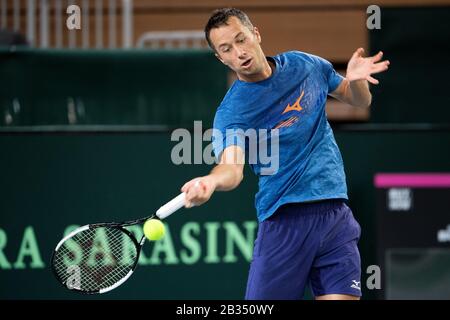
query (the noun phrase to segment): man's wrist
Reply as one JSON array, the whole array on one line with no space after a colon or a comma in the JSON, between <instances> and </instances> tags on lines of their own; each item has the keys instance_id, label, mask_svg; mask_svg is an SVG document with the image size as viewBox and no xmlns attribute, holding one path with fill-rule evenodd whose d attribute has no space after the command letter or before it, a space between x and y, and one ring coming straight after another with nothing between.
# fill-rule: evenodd
<instances>
[{"instance_id":1,"label":"man's wrist","mask_svg":"<svg viewBox=\"0 0 450 320\"><path fill-rule=\"evenodd\" d=\"M214 173L210 173L210 174L204 177L204 178L208 180L208 183L211 187L213 191L213 192L217 190L218 186L218 181L217 177Z\"/></svg>"},{"instance_id":2,"label":"man's wrist","mask_svg":"<svg viewBox=\"0 0 450 320\"><path fill-rule=\"evenodd\" d=\"M346 78L349 82L351 84L367 83L369 82L365 79L352 79L351 75L350 77L346 76Z\"/></svg>"},{"instance_id":3,"label":"man's wrist","mask_svg":"<svg viewBox=\"0 0 450 320\"><path fill-rule=\"evenodd\" d=\"M349 83L351 97L352 95L352 105L357 106L367 107L370 106L371 102L371 95L369 89L368 81L365 79L360 79Z\"/></svg>"},{"instance_id":4,"label":"man's wrist","mask_svg":"<svg viewBox=\"0 0 450 320\"><path fill-rule=\"evenodd\" d=\"M358 79L356 80L352 80L354 81L349 80L349 85L351 90L356 89L354 90L367 89L369 88L368 81L365 79Z\"/></svg>"}]
</instances>

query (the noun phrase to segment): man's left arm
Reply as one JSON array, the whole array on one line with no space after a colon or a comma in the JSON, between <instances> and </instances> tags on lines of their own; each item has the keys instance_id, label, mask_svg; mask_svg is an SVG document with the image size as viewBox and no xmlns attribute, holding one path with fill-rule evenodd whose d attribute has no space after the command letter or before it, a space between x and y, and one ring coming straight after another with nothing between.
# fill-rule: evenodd
<instances>
[{"instance_id":1,"label":"man's left arm","mask_svg":"<svg viewBox=\"0 0 450 320\"><path fill-rule=\"evenodd\" d=\"M336 89L330 93L330 95L341 101L354 106L366 107L370 106L372 97L369 89L368 82L376 85L380 82L371 75L387 70L390 63L388 60L380 61L383 55L381 51L377 54L371 57L363 57L364 49L359 47L352 56L348 64L347 69L346 76Z\"/></svg>"}]
</instances>

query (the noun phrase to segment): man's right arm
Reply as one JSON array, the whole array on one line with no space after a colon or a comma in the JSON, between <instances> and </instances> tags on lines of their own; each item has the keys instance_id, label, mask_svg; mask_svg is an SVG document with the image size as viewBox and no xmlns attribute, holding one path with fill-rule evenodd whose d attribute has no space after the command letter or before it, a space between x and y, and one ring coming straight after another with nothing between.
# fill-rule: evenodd
<instances>
[{"instance_id":1,"label":"man's right arm","mask_svg":"<svg viewBox=\"0 0 450 320\"><path fill-rule=\"evenodd\" d=\"M234 145L226 148L222 153L219 164L215 166L209 175L195 178L186 183L181 189L181 191L186 193L186 202L185 206L189 208L194 205L200 205L208 201L214 192L215 191L229 191L234 189L239 185L243 178L244 159L245 159L243 150L239 147Z\"/></svg>"}]
</instances>

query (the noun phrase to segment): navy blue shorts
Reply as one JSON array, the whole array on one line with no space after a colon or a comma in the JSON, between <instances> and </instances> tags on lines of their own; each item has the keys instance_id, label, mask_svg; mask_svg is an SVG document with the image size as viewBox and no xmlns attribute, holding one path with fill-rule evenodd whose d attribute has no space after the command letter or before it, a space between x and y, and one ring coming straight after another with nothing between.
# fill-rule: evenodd
<instances>
[{"instance_id":1,"label":"navy blue shorts","mask_svg":"<svg viewBox=\"0 0 450 320\"><path fill-rule=\"evenodd\" d=\"M313 203L294 203L281 206L271 217L260 223L254 249L247 286L246 295L247 300L279 299L290 300L303 299L305 287L310 284L314 296L329 294L345 294L357 296L361 296L361 269L360 256L357 244L361 234L361 230L350 209L343 200L327 200Z\"/></svg>"}]
</instances>

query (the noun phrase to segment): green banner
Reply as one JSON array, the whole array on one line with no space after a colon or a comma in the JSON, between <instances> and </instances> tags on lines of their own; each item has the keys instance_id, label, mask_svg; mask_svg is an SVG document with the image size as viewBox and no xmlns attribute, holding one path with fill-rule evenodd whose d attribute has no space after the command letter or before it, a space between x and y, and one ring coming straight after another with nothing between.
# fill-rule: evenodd
<instances>
[{"instance_id":1,"label":"green banner","mask_svg":"<svg viewBox=\"0 0 450 320\"><path fill-rule=\"evenodd\" d=\"M212 124L215 111L227 90L227 69L219 62L211 51L205 50L176 51L164 50L159 51L139 50L53 50L22 49L12 51L1 49L0 57L0 126L61 125L71 124L122 125L149 125L190 126L194 120L200 119L207 123Z\"/></svg>"},{"instance_id":2,"label":"green banner","mask_svg":"<svg viewBox=\"0 0 450 320\"><path fill-rule=\"evenodd\" d=\"M170 133L134 132L15 132L1 131L0 136L0 165L2 172L0 187L0 299L243 299L251 255L257 227L254 198L257 188L256 178L247 166L243 183L235 191L215 193L210 201L203 206L190 209L182 209L165 220L168 232L162 241L145 244L139 265L132 277L122 286L103 296L85 296L71 292L61 286L52 275L49 264L53 250L60 239L77 226L97 222L120 221L134 219L149 215L180 192L180 187L191 178L209 173L210 165L175 165L170 161L171 150L177 143L170 141ZM336 137L345 162L351 207L362 228L362 236L359 244L362 258L362 286L365 299L376 298L376 290L368 290L365 285L367 266L376 264L375 211L376 198L373 178L376 172L450 172L450 131L400 131L372 130L336 130ZM141 234L141 227L131 227L132 233Z\"/></svg>"}]
</instances>

